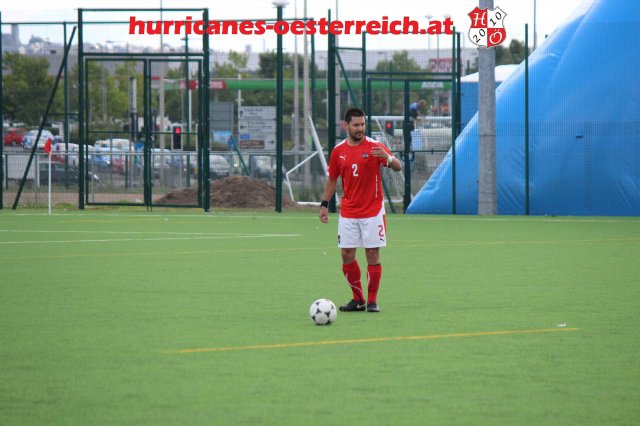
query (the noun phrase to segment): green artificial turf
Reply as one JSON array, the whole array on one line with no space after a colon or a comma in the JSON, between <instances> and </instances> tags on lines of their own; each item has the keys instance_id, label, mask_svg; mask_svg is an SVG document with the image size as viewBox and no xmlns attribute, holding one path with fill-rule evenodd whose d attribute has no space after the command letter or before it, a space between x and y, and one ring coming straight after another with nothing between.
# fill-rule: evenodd
<instances>
[{"instance_id":1,"label":"green artificial turf","mask_svg":"<svg viewBox=\"0 0 640 426\"><path fill-rule=\"evenodd\" d=\"M383 277L378 300L382 313L339 313L334 325L315 326L308 317L308 307L316 298L329 298L339 305L351 298L342 274L336 239L337 217L332 214L329 225L320 224L315 211L276 213L227 212L210 214L190 210L140 211L94 210L47 215L30 210L0 211L0 425L174 424L231 425L371 424L388 425L631 425L640 419L640 224L639 218L578 218L415 216L391 215L387 218L389 246L382 250ZM361 249L357 258L366 277L366 262Z\"/></svg>"}]
</instances>

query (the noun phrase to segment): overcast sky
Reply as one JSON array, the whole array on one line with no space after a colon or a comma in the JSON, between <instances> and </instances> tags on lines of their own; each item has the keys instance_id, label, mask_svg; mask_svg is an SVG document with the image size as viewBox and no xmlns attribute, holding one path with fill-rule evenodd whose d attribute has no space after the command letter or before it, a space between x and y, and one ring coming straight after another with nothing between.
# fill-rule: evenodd
<instances>
[{"instance_id":1,"label":"overcast sky","mask_svg":"<svg viewBox=\"0 0 640 426\"><path fill-rule=\"evenodd\" d=\"M112 0L108 2L91 0L1 0L2 22L65 21L77 21L77 8L132 8L159 8L161 4L165 8L209 8L211 19L275 18L276 11L270 0ZM317 19L327 16L330 8L333 19L348 20L381 20L384 15L392 19L401 19L406 15L426 26L428 16L439 19L446 15L450 15L457 30L462 32L465 38L470 26L470 18L466 15L479 4L477 0L307 0L307 16ZM529 23L529 41L533 45L534 13L534 2L536 6L536 23L538 44L569 17L584 2L588 3L592 0L494 0L494 7L499 7L507 13L504 23L508 38L524 39L524 24ZM367 47L371 49L415 49L439 46L444 49L451 46L449 37L388 35L384 36L367 36ZM89 41L100 43L106 42L120 44L159 45L159 36L127 36L128 26L102 26L84 37ZM254 52L274 49L276 45L275 33L264 36L228 36L212 39L212 47L216 50L245 50L248 44ZM38 33L41 37L56 41L62 40L60 27L37 27L29 25L20 27L21 40L26 43L32 33ZM85 15L85 19L118 20L128 20L128 16L135 15L143 19L159 19L159 14L132 13ZM305 0L292 0L284 10L284 18L303 17ZM357 46L360 42L360 37L350 37L342 36L339 42L341 46ZM183 12L165 12L164 20L182 18L191 13ZM296 36L285 36L284 45L287 52L294 48ZM326 50L326 38L319 37L316 41L316 50ZM163 38L165 42L180 45L179 36ZM200 44L196 35L188 41L194 47ZM302 37L298 37L298 49L302 49ZM4 24L2 30L6 33L10 29ZM465 40L462 45L471 46L469 41Z\"/></svg>"}]
</instances>

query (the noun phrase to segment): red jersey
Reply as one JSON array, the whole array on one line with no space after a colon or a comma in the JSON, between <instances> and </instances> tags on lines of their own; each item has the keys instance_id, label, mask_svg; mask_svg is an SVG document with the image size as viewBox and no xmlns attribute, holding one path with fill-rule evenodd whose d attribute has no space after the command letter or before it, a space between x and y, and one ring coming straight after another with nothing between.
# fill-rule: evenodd
<instances>
[{"instance_id":1,"label":"red jersey","mask_svg":"<svg viewBox=\"0 0 640 426\"><path fill-rule=\"evenodd\" d=\"M385 159L373 156L371 152L372 148L377 145L382 147L387 153L391 154L386 146L372 139L364 137L361 143L356 146L349 145L347 139L336 145L331 154L328 169L329 176L334 179L340 176L342 180L343 198L342 196L340 215L346 218L367 218L377 216L383 207L384 198L380 165L386 165Z\"/></svg>"}]
</instances>

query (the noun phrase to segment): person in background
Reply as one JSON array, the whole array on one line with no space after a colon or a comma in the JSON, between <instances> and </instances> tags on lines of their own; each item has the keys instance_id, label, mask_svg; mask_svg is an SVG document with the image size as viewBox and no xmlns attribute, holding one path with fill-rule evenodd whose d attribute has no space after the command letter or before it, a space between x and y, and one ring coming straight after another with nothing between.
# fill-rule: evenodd
<instances>
[{"instance_id":1,"label":"person in background","mask_svg":"<svg viewBox=\"0 0 640 426\"><path fill-rule=\"evenodd\" d=\"M424 100L420 100L418 101L410 104L409 109L410 114L411 118L415 120L416 119L420 116L421 116L420 112L426 105L426 101Z\"/></svg>"},{"instance_id":2,"label":"person in background","mask_svg":"<svg viewBox=\"0 0 640 426\"><path fill-rule=\"evenodd\" d=\"M409 106L409 110L410 118L412 122L410 130L411 131L415 130L415 124L418 119L421 115L420 111L426 106L426 101L424 100L420 100L418 101L410 104Z\"/></svg>"}]
</instances>

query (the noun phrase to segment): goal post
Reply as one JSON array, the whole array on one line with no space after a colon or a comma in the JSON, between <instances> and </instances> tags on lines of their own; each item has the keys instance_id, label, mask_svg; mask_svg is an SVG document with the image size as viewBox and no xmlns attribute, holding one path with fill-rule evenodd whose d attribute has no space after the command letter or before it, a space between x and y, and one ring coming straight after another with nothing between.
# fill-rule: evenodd
<instances>
[{"instance_id":1,"label":"goal post","mask_svg":"<svg viewBox=\"0 0 640 426\"><path fill-rule=\"evenodd\" d=\"M328 174L328 166L321 143L318 136L315 125L311 116L307 116L310 130L315 151L313 152L297 164L285 173L285 177L284 181L287 186L291 200L301 205L312 205L316 206L320 204L319 202L311 201L296 201L293 193L289 175L310 161L316 156L319 156L319 158L325 178ZM335 197L338 197L337 193Z\"/></svg>"}]
</instances>

